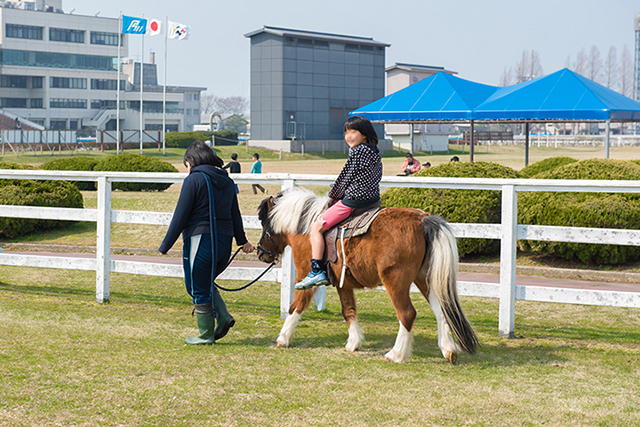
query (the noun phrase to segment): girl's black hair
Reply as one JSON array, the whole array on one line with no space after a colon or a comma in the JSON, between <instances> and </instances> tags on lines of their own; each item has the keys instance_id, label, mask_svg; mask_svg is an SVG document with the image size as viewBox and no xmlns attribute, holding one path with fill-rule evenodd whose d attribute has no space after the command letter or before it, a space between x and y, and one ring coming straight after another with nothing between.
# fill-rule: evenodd
<instances>
[{"instance_id":1,"label":"girl's black hair","mask_svg":"<svg viewBox=\"0 0 640 427\"><path fill-rule=\"evenodd\" d=\"M368 119L362 116L352 116L345 122L344 129L345 133L348 129L358 131L366 137L366 143L373 147L377 147L378 141L378 136L371 123Z\"/></svg>"},{"instance_id":2,"label":"girl's black hair","mask_svg":"<svg viewBox=\"0 0 640 427\"><path fill-rule=\"evenodd\" d=\"M185 165L188 161L192 169L201 165L210 165L218 167L223 167L223 161L216 154L213 150L202 141L196 140L186 150L183 161Z\"/></svg>"}]
</instances>

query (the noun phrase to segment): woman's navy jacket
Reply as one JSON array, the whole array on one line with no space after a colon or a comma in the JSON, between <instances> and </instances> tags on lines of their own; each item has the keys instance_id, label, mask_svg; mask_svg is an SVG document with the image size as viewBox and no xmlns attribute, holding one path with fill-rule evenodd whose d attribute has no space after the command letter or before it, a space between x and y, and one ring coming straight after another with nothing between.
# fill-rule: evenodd
<instances>
[{"instance_id":1,"label":"woman's navy jacket","mask_svg":"<svg viewBox=\"0 0 640 427\"><path fill-rule=\"evenodd\" d=\"M236 237L236 243L240 246L247 242L243 226L234 183L225 171L210 165L201 165L194 168L184 181L176 208L166 235L158 251L165 254L173 245L182 232L183 241L197 234L210 234L209 197L205 178L200 172L206 173L212 181L215 206L217 229L218 234Z\"/></svg>"}]
</instances>

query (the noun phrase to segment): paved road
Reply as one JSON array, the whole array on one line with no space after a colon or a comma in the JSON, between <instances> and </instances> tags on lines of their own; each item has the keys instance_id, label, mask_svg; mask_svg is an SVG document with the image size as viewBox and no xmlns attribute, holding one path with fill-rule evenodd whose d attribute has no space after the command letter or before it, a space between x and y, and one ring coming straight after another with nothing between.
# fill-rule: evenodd
<instances>
[{"instance_id":1,"label":"paved road","mask_svg":"<svg viewBox=\"0 0 640 427\"><path fill-rule=\"evenodd\" d=\"M517 275L516 280L517 285L532 286L539 286L580 289L605 290L625 292L640 292L640 283L632 283L598 280L582 280L541 276ZM166 256L155 256L112 254L110 259L178 265L182 265L182 258ZM467 272L459 272L458 280L463 281L493 283L499 283L499 274L495 273ZM18 251L6 250L6 253L17 254L87 258L95 258L95 253L81 253L30 251ZM266 264L254 261L234 261L231 266L238 267L266 268Z\"/></svg>"}]
</instances>

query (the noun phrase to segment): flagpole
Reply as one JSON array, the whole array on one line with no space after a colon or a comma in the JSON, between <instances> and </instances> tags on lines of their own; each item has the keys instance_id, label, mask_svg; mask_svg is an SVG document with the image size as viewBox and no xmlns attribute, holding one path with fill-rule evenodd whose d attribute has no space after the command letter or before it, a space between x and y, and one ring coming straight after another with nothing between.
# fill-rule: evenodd
<instances>
[{"instance_id":1,"label":"flagpole","mask_svg":"<svg viewBox=\"0 0 640 427\"><path fill-rule=\"evenodd\" d=\"M144 38L145 34L141 34L141 52L140 75L140 154L143 155L143 81L144 47Z\"/></svg>"},{"instance_id":2,"label":"flagpole","mask_svg":"<svg viewBox=\"0 0 640 427\"><path fill-rule=\"evenodd\" d=\"M122 13L120 10L119 18L118 41L118 49L117 72L117 83L116 122L116 151L118 155L120 151L119 146L120 122L119 124L120 116L120 71L121 51L122 29Z\"/></svg>"},{"instance_id":3,"label":"flagpole","mask_svg":"<svg viewBox=\"0 0 640 427\"><path fill-rule=\"evenodd\" d=\"M162 133L163 151L163 155L165 155L166 139L166 96L167 74L167 55L168 33L168 16L165 16L165 32L164 69L164 74L163 97L163 118Z\"/></svg>"}]
</instances>

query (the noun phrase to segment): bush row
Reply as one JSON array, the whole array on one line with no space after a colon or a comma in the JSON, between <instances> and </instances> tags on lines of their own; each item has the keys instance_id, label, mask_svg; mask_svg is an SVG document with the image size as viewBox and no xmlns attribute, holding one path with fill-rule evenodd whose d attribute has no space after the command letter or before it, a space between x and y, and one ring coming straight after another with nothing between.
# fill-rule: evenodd
<instances>
[{"instance_id":1,"label":"bush row","mask_svg":"<svg viewBox=\"0 0 640 427\"><path fill-rule=\"evenodd\" d=\"M230 130L223 130L219 131L200 131L178 132L166 133L166 147L186 148L197 140L202 140L202 141L214 139L214 145L218 146L225 145L238 145L238 133Z\"/></svg>"},{"instance_id":2,"label":"bush row","mask_svg":"<svg viewBox=\"0 0 640 427\"><path fill-rule=\"evenodd\" d=\"M559 192L521 192L518 197L518 223L523 224L583 227L637 229L640 222L640 194L565 193ZM604 159L577 160L565 157L542 160L518 172L510 168L490 163L448 163L420 171L416 176L432 176L494 178L576 179L608 180L640 180L640 161L629 162ZM500 223L501 209L500 192L492 191L393 188L382 193L383 206L419 208L429 213L442 216L450 222L473 223ZM519 249L536 253L552 254L567 259L576 259L588 264L616 264L640 259L640 247L632 246L529 241L518 241ZM498 254L500 241L488 239L469 239L461 238L459 242L460 257L475 254Z\"/></svg>"}]
</instances>

